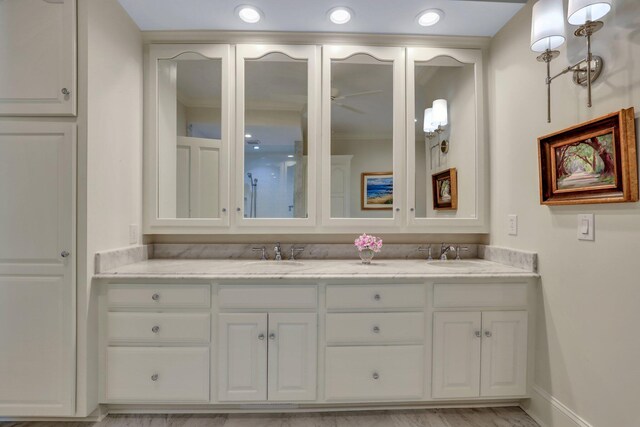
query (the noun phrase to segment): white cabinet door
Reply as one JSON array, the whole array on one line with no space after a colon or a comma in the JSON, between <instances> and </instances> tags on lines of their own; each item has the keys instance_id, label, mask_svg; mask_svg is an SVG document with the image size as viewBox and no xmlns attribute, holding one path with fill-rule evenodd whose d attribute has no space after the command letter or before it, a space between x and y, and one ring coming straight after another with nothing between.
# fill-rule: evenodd
<instances>
[{"instance_id":1,"label":"white cabinet door","mask_svg":"<svg viewBox=\"0 0 640 427\"><path fill-rule=\"evenodd\" d=\"M268 394L269 400L278 401L316 400L317 334L317 313L278 313L269 315L268 376Z\"/></svg>"},{"instance_id":2,"label":"white cabinet door","mask_svg":"<svg viewBox=\"0 0 640 427\"><path fill-rule=\"evenodd\" d=\"M75 287L75 125L59 123L0 123L0 244L0 416L72 416L74 411L75 347L75 307L74 303ZM0 8L9 3L18 2L0 2Z\"/></svg>"},{"instance_id":3,"label":"white cabinet door","mask_svg":"<svg viewBox=\"0 0 640 427\"><path fill-rule=\"evenodd\" d=\"M486 397L522 395L526 394L527 350L527 311L496 311L496 312L482 312L483 337L481 357L482 361L481 376L481 396Z\"/></svg>"},{"instance_id":4,"label":"white cabinet door","mask_svg":"<svg viewBox=\"0 0 640 427\"><path fill-rule=\"evenodd\" d=\"M480 359L481 337L481 312L436 312L434 315L433 352L432 397L439 398L478 397L480 390Z\"/></svg>"},{"instance_id":5,"label":"white cabinet door","mask_svg":"<svg viewBox=\"0 0 640 427\"><path fill-rule=\"evenodd\" d=\"M76 0L5 0L0 2L0 101L0 115L76 115Z\"/></svg>"},{"instance_id":6,"label":"white cabinet door","mask_svg":"<svg viewBox=\"0 0 640 427\"><path fill-rule=\"evenodd\" d=\"M267 400L267 313L224 313L219 315L219 359L218 400L223 401L258 401Z\"/></svg>"}]
</instances>

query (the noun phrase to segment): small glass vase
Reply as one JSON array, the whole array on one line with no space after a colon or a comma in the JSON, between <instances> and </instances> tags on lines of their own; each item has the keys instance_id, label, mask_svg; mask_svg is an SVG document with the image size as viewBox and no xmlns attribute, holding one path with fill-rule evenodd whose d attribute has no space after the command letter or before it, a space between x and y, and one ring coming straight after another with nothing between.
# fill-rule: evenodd
<instances>
[{"instance_id":1,"label":"small glass vase","mask_svg":"<svg viewBox=\"0 0 640 427\"><path fill-rule=\"evenodd\" d=\"M371 264L371 262L375 254L375 252L371 249L362 249L359 253L360 259L361 257L362 264Z\"/></svg>"}]
</instances>

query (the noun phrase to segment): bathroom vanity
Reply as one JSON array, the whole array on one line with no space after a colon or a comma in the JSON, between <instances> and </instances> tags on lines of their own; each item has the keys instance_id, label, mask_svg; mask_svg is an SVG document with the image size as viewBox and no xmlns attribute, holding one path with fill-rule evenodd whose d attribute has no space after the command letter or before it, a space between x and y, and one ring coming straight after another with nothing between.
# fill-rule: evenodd
<instances>
[{"instance_id":1,"label":"bathroom vanity","mask_svg":"<svg viewBox=\"0 0 640 427\"><path fill-rule=\"evenodd\" d=\"M441 261L409 260L377 260L368 267L355 260L317 260L287 261L152 259L119 267L97 275L100 312L100 402L118 410L135 412L146 406L177 409L196 406L209 411L315 408L361 408L374 403L378 406L443 406L455 404L517 403L528 396L533 362L536 273L484 260Z\"/></svg>"}]
</instances>

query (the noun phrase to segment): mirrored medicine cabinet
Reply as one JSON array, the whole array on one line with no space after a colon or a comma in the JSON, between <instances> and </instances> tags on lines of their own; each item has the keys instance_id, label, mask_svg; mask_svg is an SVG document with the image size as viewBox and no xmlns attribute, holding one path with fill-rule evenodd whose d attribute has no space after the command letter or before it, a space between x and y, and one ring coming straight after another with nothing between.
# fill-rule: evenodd
<instances>
[{"instance_id":1,"label":"mirrored medicine cabinet","mask_svg":"<svg viewBox=\"0 0 640 427\"><path fill-rule=\"evenodd\" d=\"M358 46L162 44L150 46L146 77L145 178L145 232L149 234L314 233L374 232L425 233L486 232L488 219L485 210L486 183L481 50L469 49L415 48ZM435 178L455 169L454 189L457 202L454 209L438 206L441 197L451 196L451 190ZM434 127L430 116L425 124L425 111L444 102L446 118Z\"/></svg>"}]
</instances>

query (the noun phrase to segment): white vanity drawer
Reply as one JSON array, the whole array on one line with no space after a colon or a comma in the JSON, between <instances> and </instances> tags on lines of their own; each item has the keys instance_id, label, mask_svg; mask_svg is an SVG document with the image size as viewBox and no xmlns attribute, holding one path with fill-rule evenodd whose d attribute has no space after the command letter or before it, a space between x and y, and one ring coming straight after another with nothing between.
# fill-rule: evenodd
<instances>
[{"instance_id":1,"label":"white vanity drawer","mask_svg":"<svg viewBox=\"0 0 640 427\"><path fill-rule=\"evenodd\" d=\"M519 307L527 305L527 287L526 283L466 283L462 284L448 283L436 283L434 287L433 305L439 308L458 307Z\"/></svg>"},{"instance_id":2,"label":"white vanity drawer","mask_svg":"<svg viewBox=\"0 0 640 427\"><path fill-rule=\"evenodd\" d=\"M326 293L327 309L391 309L414 308L424 308L426 299L425 288L423 284L410 285L336 285L328 286Z\"/></svg>"},{"instance_id":3,"label":"white vanity drawer","mask_svg":"<svg viewBox=\"0 0 640 427\"><path fill-rule=\"evenodd\" d=\"M423 343L424 339L425 326L424 313L331 313L326 315L326 339L328 344L376 344Z\"/></svg>"},{"instance_id":4,"label":"white vanity drawer","mask_svg":"<svg viewBox=\"0 0 640 427\"><path fill-rule=\"evenodd\" d=\"M293 308L317 309L317 291L316 286L249 286L237 285L235 286L224 286L219 289L218 299L219 307L223 309L255 309L280 308L284 309Z\"/></svg>"},{"instance_id":5,"label":"white vanity drawer","mask_svg":"<svg viewBox=\"0 0 640 427\"><path fill-rule=\"evenodd\" d=\"M148 284L132 285L111 284L107 291L107 299L109 308L210 308L210 285L160 285Z\"/></svg>"},{"instance_id":6,"label":"white vanity drawer","mask_svg":"<svg viewBox=\"0 0 640 427\"><path fill-rule=\"evenodd\" d=\"M106 397L109 402L209 402L209 348L153 348L109 347L107 352Z\"/></svg>"},{"instance_id":7,"label":"white vanity drawer","mask_svg":"<svg viewBox=\"0 0 640 427\"><path fill-rule=\"evenodd\" d=\"M110 343L166 343L191 344L208 343L210 338L210 313L147 313L109 312L108 317L108 335Z\"/></svg>"},{"instance_id":8,"label":"white vanity drawer","mask_svg":"<svg viewBox=\"0 0 640 427\"><path fill-rule=\"evenodd\" d=\"M327 400L364 400L373 399L396 400L419 399L423 398L424 392L424 352L422 346L378 346L374 347L327 347L326 352L326 374L325 383Z\"/></svg>"}]
</instances>

